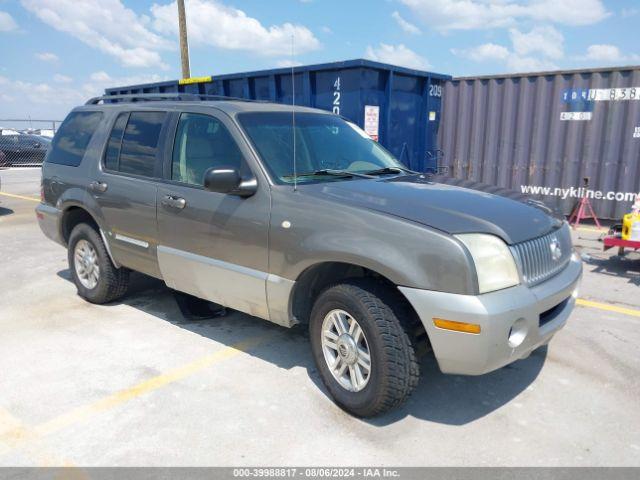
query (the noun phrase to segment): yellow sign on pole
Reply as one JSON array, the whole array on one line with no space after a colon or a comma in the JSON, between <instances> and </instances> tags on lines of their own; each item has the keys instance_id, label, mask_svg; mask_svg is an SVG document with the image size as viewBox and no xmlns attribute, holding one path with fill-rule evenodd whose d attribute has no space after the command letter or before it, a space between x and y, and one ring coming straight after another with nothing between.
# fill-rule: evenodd
<instances>
[{"instance_id":1,"label":"yellow sign on pole","mask_svg":"<svg viewBox=\"0 0 640 480\"><path fill-rule=\"evenodd\" d=\"M194 77L182 79L179 80L179 84L181 85L199 83L204 83L213 81L211 76L204 76L202 77Z\"/></svg>"}]
</instances>

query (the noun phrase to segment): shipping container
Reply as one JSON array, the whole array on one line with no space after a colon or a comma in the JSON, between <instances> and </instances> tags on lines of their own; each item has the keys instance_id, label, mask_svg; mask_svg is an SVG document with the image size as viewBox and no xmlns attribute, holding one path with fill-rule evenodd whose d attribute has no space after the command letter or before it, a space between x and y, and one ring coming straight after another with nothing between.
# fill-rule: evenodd
<instances>
[{"instance_id":1,"label":"shipping container","mask_svg":"<svg viewBox=\"0 0 640 480\"><path fill-rule=\"evenodd\" d=\"M619 219L630 210L634 197L640 190L640 67L612 68L464 78L455 78L446 83L443 96L443 112L438 144L443 151L442 165L448 167L450 175L458 179L478 181L530 194L569 214L582 196L588 196L599 218Z\"/></svg>"},{"instance_id":2,"label":"shipping container","mask_svg":"<svg viewBox=\"0 0 640 480\"><path fill-rule=\"evenodd\" d=\"M307 66L295 67L292 81L292 70L288 68L204 77L180 81L176 80L143 85L125 86L106 90L107 95L146 93L162 93L179 92L226 96L291 104L295 90L295 104L335 112L356 123L411 168L420 171L428 171L436 166L437 137L441 111L441 101L444 83L450 76L414 70L361 59L348 61Z\"/></svg>"}]
</instances>

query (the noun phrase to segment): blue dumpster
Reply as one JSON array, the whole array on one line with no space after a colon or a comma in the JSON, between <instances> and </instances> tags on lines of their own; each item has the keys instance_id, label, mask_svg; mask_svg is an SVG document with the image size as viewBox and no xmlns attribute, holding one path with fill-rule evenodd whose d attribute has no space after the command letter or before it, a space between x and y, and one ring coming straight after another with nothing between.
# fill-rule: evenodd
<instances>
[{"instance_id":1,"label":"blue dumpster","mask_svg":"<svg viewBox=\"0 0 640 480\"><path fill-rule=\"evenodd\" d=\"M410 168L419 171L435 170L437 164L437 137L441 114L442 95L444 84L451 76L409 69L362 59L347 61L294 67L295 104L332 111L356 123ZM290 67L270 70L241 73L112 88L106 90L106 95L145 93L160 93L179 92L226 96L291 104L293 99L293 88Z\"/></svg>"}]
</instances>

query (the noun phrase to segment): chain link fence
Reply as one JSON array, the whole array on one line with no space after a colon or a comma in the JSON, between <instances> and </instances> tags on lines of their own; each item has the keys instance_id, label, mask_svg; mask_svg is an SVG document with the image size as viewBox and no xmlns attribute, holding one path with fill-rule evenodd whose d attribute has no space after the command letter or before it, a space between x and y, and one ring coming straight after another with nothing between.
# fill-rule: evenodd
<instances>
[{"instance_id":1,"label":"chain link fence","mask_svg":"<svg viewBox=\"0 0 640 480\"><path fill-rule=\"evenodd\" d=\"M52 139L61 122L57 120L8 119L0 119L0 168L41 166Z\"/></svg>"}]
</instances>

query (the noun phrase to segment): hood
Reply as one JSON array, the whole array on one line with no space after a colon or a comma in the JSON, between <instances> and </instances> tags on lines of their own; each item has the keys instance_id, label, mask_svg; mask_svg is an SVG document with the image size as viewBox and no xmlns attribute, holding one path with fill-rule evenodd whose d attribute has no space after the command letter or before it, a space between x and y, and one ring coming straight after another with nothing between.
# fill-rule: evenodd
<instances>
[{"instance_id":1,"label":"hood","mask_svg":"<svg viewBox=\"0 0 640 480\"><path fill-rule=\"evenodd\" d=\"M329 197L341 204L347 204L361 207L402 218L452 234L473 233L483 233L492 234L500 237L510 245L541 236L560 226L562 221L526 204L496 195L460 187L431 182L419 174L388 179L364 180L348 180L325 183L299 185L300 190L310 195L325 198Z\"/></svg>"}]
</instances>

